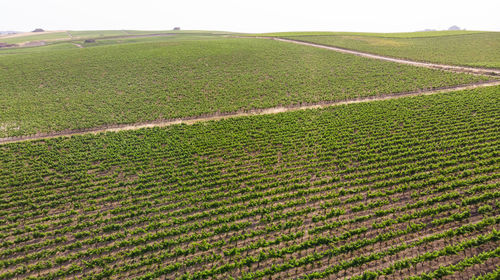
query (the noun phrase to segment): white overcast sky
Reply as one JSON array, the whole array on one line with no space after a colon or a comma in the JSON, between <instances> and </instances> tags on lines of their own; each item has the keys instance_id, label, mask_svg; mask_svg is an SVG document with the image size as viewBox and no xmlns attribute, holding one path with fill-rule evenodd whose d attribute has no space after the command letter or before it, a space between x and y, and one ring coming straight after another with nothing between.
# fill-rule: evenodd
<instances>
[{"instance_id":1,"label":"white overcast sky","mask_svg":"<svg viewBox=\"0 0 500 280\"><path fill-rule=\"evenodd\" d=\"M422 30L426 28L446 29L452 25L457 25L468 30L483 30L500 31L500 0L451 1L445 0L381 0L366 1L357 0L331 1L323 0L287 1L259 0L241 1L233 0L142 0L138 1L122 0L0 0L0 31L29 31L39 27L48 30L82 30L115 29L165 30L178 26L185 30L218 30L243 32L306 31L355 31L378 32L398 32Z\"/></svg>"}]
</instances>

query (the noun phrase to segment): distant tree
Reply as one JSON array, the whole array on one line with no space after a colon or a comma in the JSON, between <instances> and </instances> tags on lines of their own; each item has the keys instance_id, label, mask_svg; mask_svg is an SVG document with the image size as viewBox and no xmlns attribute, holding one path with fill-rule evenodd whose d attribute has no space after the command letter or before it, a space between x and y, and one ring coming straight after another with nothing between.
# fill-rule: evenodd
<instances>
[{"instance_id":1,"label":"distant tree","mask_svg":"<svg viewBox=\"0 0 500 280\"><path fill-rule=\"evenodd\" d=\"M172 29L176 31L180 30L180 27L175 27Z\"/></svg>"},{"instance_id":2,"label":"distant tree","mask_svg":"<svg viewBox=\"0 0 500 280\"><path fill-rule=\"evenodd\" d=\"M461 30L458 26L454 25L449 28L447 29L451 31L456 31Z\"/></svg>"},{"instance_id":3,"label":"distant tree","mask_svg":"<svg viewBox=\"0 0 500 280\"><path fill-rule=\"evenodd\" d=\"M43 32L46 30L39 28L36 29L31 32Z\"/></svg>"}]
</instances>

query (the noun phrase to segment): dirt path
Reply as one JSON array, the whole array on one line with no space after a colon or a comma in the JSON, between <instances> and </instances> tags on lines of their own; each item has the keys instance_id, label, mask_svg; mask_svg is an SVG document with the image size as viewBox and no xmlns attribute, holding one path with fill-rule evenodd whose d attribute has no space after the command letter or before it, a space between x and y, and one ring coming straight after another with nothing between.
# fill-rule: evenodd
<instances>
[{"instance_id":1,"label":"dirt path","mask_svg":"<svg viewBox=\"0 0 500 280\"><path fill-rule=\"evenodd\" d=\"M295 105L275 107L263 109L256 109L243 112L223 113L215 114L210 116L188 117L179 119L160 121L153 121L145 123L116 125L78 130L70 130L25 136L0 138L0 144L3 144L60 137L67 137L75 135L90 134L95 134L107 132L114 132L126 130L134 130L143 128L164 127L179 124L187 124L189 125L197 123L238 117L260 115L267 115L292 111L322 108L350 104L402 98L407 97L423 95L427 95L485 87L500 85L500 81L496 81L482 82L473 84L458 86L429 90L425 90L410 92L396 93L379 96L367 97L360 98L342 101L327 101L318 103L303 105Z\"/></svg>"},{"instance_id":2,"label":"dirt path","mask_svg":"<svg viewBox=\"0 0 500 280\"><path fill-rule=\"evenodd\" d=\"M82 48L84 47L80 44L76 43L71 43L74 45L78 47L78 48Z\"/></svg>"},{"instance_id":3,"label":"dirt path","mask_svg":"<svg viewBox=\"0 0 500 280\"><path fill-rule=\"evenodd\" d=\"M46 44L46 42L44 41L27 41L29 42L19 43L18 46L21 47L30 47L45 46Z\"/></svg>"},{"instance_id":4,"label":"dirt path","mask_svg":"<svg viewBox=\"0 0 500 280\"><path fill-rule=\"evenodd\" d=\"M297 40L288 39L272 37L245 37L248 38L253 38L268 39L314 47L335 51L348 54L351 54L364 57L369 58L387 61L415 66L420 67L443 70L455 72L467 73L479 75L500 76L500 70L496 69L492 69L469 67L451 65L437 64L433 63L421 62L411 60L395 58L347 49L313 43ZM244 37L238 37L241 38L246 38Z\"/></svg>"}]
</instances>

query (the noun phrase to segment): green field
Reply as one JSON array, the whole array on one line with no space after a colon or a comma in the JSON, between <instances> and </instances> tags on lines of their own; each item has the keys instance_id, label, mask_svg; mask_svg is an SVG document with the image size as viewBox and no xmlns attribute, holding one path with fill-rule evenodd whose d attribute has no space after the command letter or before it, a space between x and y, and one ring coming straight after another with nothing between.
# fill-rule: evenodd
<instances>
[{"instance_id":1,"label":"green field","mask_svg":"<svg viewBox=\"0 0 500 280\"><path fill-rule=\"evenodd\" d=\"M500 32L447 31L439 31L437 32L425 32L385 34L355 33L309 33L305 32L301 33L271 33L270 36L277 36L334 46L394 57L410 59L420 61L426 61L438 63L480 67L496 68L500 68Z\"/></svg>"},{"instance_id":2,"label":"green field","mask_svg":"<svg viewBox=\"0 0 500 280\"><path fill-rule=\"evenodd\" d=\"M217 35L208 34L200 33L164 33L164 35L157 36L153 35L150 36L146 34L137 34L140 36L146 36L144 37L134 37L138 35L132 35L124 37L116 38L111 37L109 38L102 38L95 41L91 43L87 43L83 40L73 41L81 44L85 48L106 45L128 44L133 43L142 43L165 42L169 42L176 41L174 42L186 41L213 40L217 40L222 38Z\"/></svg>"},{"instance_id":3,"label":"green field","mask_svg":"<svg viewBox=\"0 0 500 280\"><path fill-rule=\"evenodd\" d=\"M452 279L497 280L500 274L500 87L480 84L495 78L449 72L372 59L309 46L258 38L229 38L224 31L168 31L102 30L98 31L76 31L20 37L22 41L49 40L45 46L0 49L0 280L6 279L177 279L278 279L411 280ZM403 33L295 32L261 34L257 36L278 36L389 56L449 64L500 68L500 32L440 31ZM186 124L99 133L104 127L141 123L185 118ZM421 92L426 90L476 84L481 88L457 91ZM352 103L361 99L362 103L303 110L336 101ZM266 115L234 116L253 109L265 109ZM28 136L30 140L6 136ZM289 112L279 106L294 107ZM250 37L258 35L230 33Z\"/></svg>"},{"instance_id":4,"label":"green field","mask_svg":"<svg viewBox=\"0 0 500 280\"><path fill-rule=\"evenodd\" d=\"M0 36L0 42L5 43L15 44L20 43L31 41L55 40L65 40L70 39L70 38L67 32L63 31L61 32L49 33L45 34L33 33L29 35L25 36L16 37L10 38L5 38Z\"/></svg>"},{"instance_id":5,"label":"green field","mask_svg":"<svg viewBox=\"0 0 500 280\"><path fill-rule=\"evenodd\" d=\"M148 31L136 30L124 30L130 35L135 35L156 34L160 34L164 33L175 34L194 34L215 35L221 35L236 34L240 34L238 33L231 32L225 31L221 31L199 30L152 30Z\"/></svg>"},{"instance_id":6,"label":"green field","mask_svg":"<svg viewBox=\"0 0 500 280\"><path fill-rule=\"evenodd\" d=\"M25 36L22 36L10 38L4 38L0 36L0 42L9 43L20 43L32 41L40 41L44 40L55 41L59 41L63 40L66 41L82 39L91 38L113 37L116 36L128 36L133 35L159 33L168 32L170 31L137 31L115 30L101 30L97 31L64 31L52 33L42 34L36 33L32 33Z\"/></svg>"},{"instance_id":7,"label":"green field","mask_svg":"<svg viewBox=\"0 0 500 280\"><path fill-rule=\"evenodd\" d=\"M57 42L59 43L48 44L43 46L25 47L8 48L0 49L0 56L5 55L22 54L39 53L50 52L55 50L68 49L75 49L78 47L77 46L71 43L67 42Z\"/></svg>"},{"instance_id":8,"label":"green field","mask_svg":"<svg viewBox=\"0 0 500 280\"><path fill-rule=\"evenodd\" d=\"M186 125L10 144L0 146L0 279L68 279L157 279L309 279L326 278L374 279L380 276L417 279L432 279L449 275L462 279L494 270L500 258L500 191L499 187L500 169L500 87L366 103L264 116L237 118L188 126Z\"/></svg>"},{"instance_id":9,"label":"green field","mask_svg":"<svg viewBox=\"0 0 500 280\"><path fill-rule=\"evenodd\" d=\"M65 31L50 33L30 33L25 36L12 37L12 38L0 36L0 42L5 43L16 44L33 41L47 41L47 43L52 43L62 41L72 41L86 39L103 39L115 37L119 37L142 36L160 34L189 35L219 36L221 35L236 34L231 32L217 31L187 30L176 31L172 30L153 30L149 31L135 30L102 30L94 31L92 30L76 31L69 30Z\"/></svg>"},{"instance_id":10,"label":"green field","mask_svg":"<svg viewBox=\"0 0 500 280\"><path fill-rule=\"evenodd\" d=\"M135 43L167 42L174 41L210 40L215 39L219 39L222 37L215 32L207 32L169 31L153 33L150 31L80 31L74 35L79 35L67 40L49 41L43 46L0 48L0 55L28 53L38 53L61 49L75 49L79 47L75 44L81 45L84 48L106 45L111 45ZM90 38L95 39L95 42L85 42L85 40ZM156 36L159 34L163 34L164 35Z\"/></svg>"},{"instance_id":11,"label":"green field","mask_svg":"<svg viewBox=\"0 0 500 280\"><path fill-rule=\"evenodd\" d=\"M161 34L176 34L180 35L185 34L193 34L216 35L220 35L233 34L232 32L216 31L192 30L151 30L147 31L143 30L101 30L97 31L68 31L73 37L80 38L101 38L105 37L126 36L142 35Z\"/></svg>"},{"instance_id":12,"label":"green field","mask_svg":"<svg viewBox=\"0 0 500 280\"><path fill-rule=\"evenodd\" d=\"M79 129L113 124L132 123L251 109L296 104L341 100L465 84L489 79L488 78L421 68L380 61L314 48L269 40L222 38L206 40L173 40L162 42L138 43L101 46L91 48L43 51L23 54L0 55L0 137L22 135L70 129Z\"/></svg>"},{"instance_id":13,"label":"green field","mask_svg":"<svg viewBox=\"0 0 500 280\"><path fill-rule=\"evenodd\" d=\"M97 38L101 37L118 36L125 36L130 34L124 30L100 30L98 31L68 31L69 34L75 38L79 39L80 38Z\"/></svg>"},{"instance_id":14,"label":"green field","mask_svg":"<svg viewBox=\"0 0 500 280\"><path fill-rule=\"evenodd\" d=\"M279 37L298 36L338 36L351 35L355 36L372 37L399 38L407 38L430 37L436 37L454 35L465 35L470 34L485 33L485 31L468 31L464 30L456 31L449 31L423 31L413 32L391 33L379 33L357 32L335 32L319 31L313 32L309 31L293 32L277 32L271 33L249 34L243 34L246 36L275 36Z\"/></svg>"}]
</instances>

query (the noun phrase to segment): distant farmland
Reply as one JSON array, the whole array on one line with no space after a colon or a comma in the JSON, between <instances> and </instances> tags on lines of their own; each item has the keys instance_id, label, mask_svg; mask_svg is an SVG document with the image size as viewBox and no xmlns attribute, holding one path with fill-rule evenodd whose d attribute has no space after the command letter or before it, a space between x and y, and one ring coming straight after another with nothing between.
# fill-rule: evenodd
<instances>
[{"instance_id":1,"label":"distant farmland","mask_svg":"<svg viewBox=\"0 0 500 280\"><path fill-rule=\"evenodd\" d=\"M0 56L0 97L2 101L0 119L0 137L73 129L79 129L113 124L130 123L194 116L219 112L231 112L284 105L332 101L472 83L492 78L451 73L368 59L304 46L259 39L222 39L176 41L121 44L69 50L50 50L41 52Z\"/></svg>"},{"instance_id":2,"label":"distant farmland","mask_svg":"<svg viewBox=\"0 0 500 280\"><path fill-rule=\"evenodd\" d=\"M345 279L354 280L377 279L453 279L500 280L500 81L497 70L462 67L457 65L498 67L497 33L458 31L387 34L310 32L269 34L389 56L446 64L431 70L421 63L376 57L367 58L336 48L272 40L268 37L220 32L181 31L168 36L141 37L150 31L104 30L42 34L46 36L70 36L60 41L48 41L47 46L0 49L0 279Z\"/></svg>"},{"instance_id":3,"label":"distant farmland","mask_svg":"<svg viewBox=\"0 0 500 280\"><path fill-rule=\"evenodd\" d=\"M346 48L395 57L411 59L419 61L426 61L438 63L470 66L495 68L500 69L500 32L480 32L451 31L447 32L426 32L391 34L347 33L286 33L270 34L284 37Z\"/></svg>"}]
</instances>

